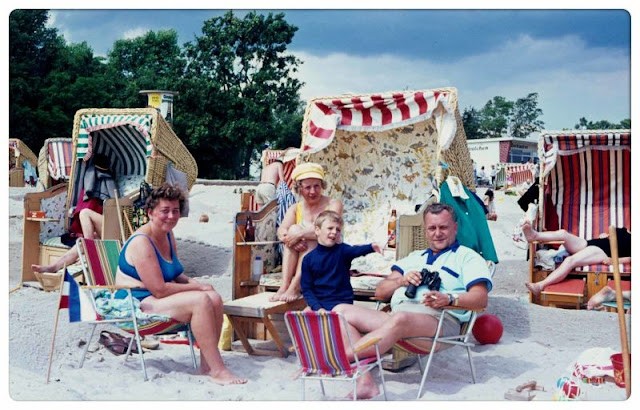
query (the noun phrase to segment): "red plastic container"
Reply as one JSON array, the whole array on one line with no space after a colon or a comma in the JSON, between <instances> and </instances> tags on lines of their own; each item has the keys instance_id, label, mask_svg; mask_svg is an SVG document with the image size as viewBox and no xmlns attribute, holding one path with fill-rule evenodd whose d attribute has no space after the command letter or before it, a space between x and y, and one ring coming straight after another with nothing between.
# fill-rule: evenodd
<instances>
[{"instance_id":1,"label":"red plastic container","mask_svg":"<svg viewBox=\"0 0 640 410\"><path fill-rule=\"evenodd\" d=\"M610 357L613 366L614 372L614 380L616 385L622 388L625 388L624 368L623 362L622 353L616 353ZM629 355L629 360L631 360L631 355Z\"/></svg>"}]
</instances>

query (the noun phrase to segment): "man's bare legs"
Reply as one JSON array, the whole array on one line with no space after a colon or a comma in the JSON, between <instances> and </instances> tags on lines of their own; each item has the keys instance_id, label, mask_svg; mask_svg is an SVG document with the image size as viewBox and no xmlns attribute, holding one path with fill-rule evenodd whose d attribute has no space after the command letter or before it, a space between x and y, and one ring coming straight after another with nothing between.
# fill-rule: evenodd
<instances>
[{"instance_id":1,"label":"man's bare legs","mask_svg":"<svg viewBox=\"0 0 640 410\"><path fill-rule=\"evenodd\" d=\"M270 297L270 301L282 301L289 302L302 298L300 282L301 280L301 265L303 257L317 246L317 241L306 240L307 247L304 252L299 252L292 248L287 246L283 246L282 283L276 294ZM289 229L290 232L299 233L303 228L298 225L292 225Z\"/></svg>"},{"instance_id":2,"label":"man's bare legs","mask_svg":"<svg viewBox=\"0 0 640 410\"><path fill-rule=\"evenodd\" d=\"M603 250L595 246L588 246L564 259L560 266L556 269L544 279L535 283L526 283L526 286L534 296L539 297L541 292L545 287L562 281L572 271L577 267L594 264L601 264L607 257Z\"/></svg>"}]
</instances>

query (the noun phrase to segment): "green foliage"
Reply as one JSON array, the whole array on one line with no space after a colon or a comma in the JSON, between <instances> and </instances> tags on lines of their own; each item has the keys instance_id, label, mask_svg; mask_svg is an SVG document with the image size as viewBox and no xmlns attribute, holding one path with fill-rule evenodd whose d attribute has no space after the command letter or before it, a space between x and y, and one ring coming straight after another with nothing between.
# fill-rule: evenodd
<instances>
[{"instance_id":1,"label":"green foliage","mask_svg":"<svg viewBox=\"0 0 640 410\"><path fill-rule=\"evenodd\" d=\"M301 62L293 56L285 54L287 45L291 43L297 28L285 22L283 13L262 15L250 11L243 19L236 18L230 10L225 15L205 21L202 30L203 34L192 42L185 44L183 55L186 61L184 77L179 90L190 98L181 98L181 103L187 111L207 113L198 117L186 113L182 116L189 121L176 121L175 127L189 135L189 146L197 156L200 173L208 177L227 178L244 178L248 176L251 160L258 158L264 145L285 138L278 133L285 131L290 134L292 125L301 128L296 115L300 103L298 93L303 83L291 77Z\"/></svg>"},{"instance_id":2,"label":"green foliage","mask_svg":"<svg viewBox=\"0 0 640 410\"><path fill-rule=\"evenodd\" d=\"M609 122L605 120L594 121L588 121L585 117L581 117L578 122L574 127L576 129L601 130L612 129L631 129L631 119L623 119L619 124Z\"/></svg>"},{"instance_id":3,"label":"green foliage","mask_svg":"<svg viewBox=\"0 0 640 410\"><path fill-rule=\"evenodd\" d=\"M513 106L510 121L511 135L515 138L525 138L533 132L539 131L543 129L544 123L538 119L544 113L538 106L538 93L530 93L524 98L517 99Z\"/></svg>"},{"instance_id":4,"label":"green foliage","mask_svg":"<svg viewBox=\"0 0 640 410\"><path fill-rule=\"evenodd\" d=\"M481 116L480 127L486 138L496 138L506 136L508 124L514 106L513 102L507 100L503 97L499 96L495 96L493 99L487 102L481 111Z\"/></svg>"},{"instance_id":5,"label":"green foliage","mask_svg":"<svg viewBox=\"0 0 640 410\"><path fill-rule=\"evenodd\" d=\"M471 107L463 109L462 119L463 125L467 139L478 139L484 137L481 130L480 125L481 119L481 115L475 108Z\"/></svg>"}]
</instances>

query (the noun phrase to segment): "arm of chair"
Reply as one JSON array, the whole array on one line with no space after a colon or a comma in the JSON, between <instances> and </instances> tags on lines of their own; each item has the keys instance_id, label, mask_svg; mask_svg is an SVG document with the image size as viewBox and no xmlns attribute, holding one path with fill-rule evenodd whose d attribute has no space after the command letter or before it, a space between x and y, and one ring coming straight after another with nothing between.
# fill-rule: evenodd
<instances>
[{"instance_id":1,"label":"arm of chair","mask_svg":"<svg viewBox=\"0 0 640 410\"><path fill-rule=\"evenodd\" d=\"M381 340L381 338L377 337L379 338L375 338L371 339L362 345L354 349L354 353L358 353L367 348L374 345L378 344Z\"/></svg>"}]
</instances>

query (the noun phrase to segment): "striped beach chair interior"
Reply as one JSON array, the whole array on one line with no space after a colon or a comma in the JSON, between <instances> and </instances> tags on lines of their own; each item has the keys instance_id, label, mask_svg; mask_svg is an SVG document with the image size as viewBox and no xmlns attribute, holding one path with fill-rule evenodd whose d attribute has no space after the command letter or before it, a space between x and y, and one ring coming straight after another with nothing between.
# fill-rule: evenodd
<instances>
[{"instance_id":1,"label":"striped beach chair interior","mask_svg":"<svg viewBox=\"0 0 640 410\"><path fill-rule=\"evenodd\" d=\"M610 225L631 229L631 131L577 131L543 134L539 146L542 168L541 175L544 185L541 226L544 231L563 229L585 239L598 238L599 234L607 233ZM612 267L601 265L580 267L578 270L586 272L613 271ZM631 267L626 264L622 270L629 272Z\"/></svg>"},{"instance_id":2,"label":"striped beach chair interior","mask_svg":"<svg viewBox=\"0 0 640 410\"><path fill-rule=\"evenodd\" d=\"M72 138L55 138L48 140L48 157L48 171L51 178L55 180L68 180L71 172L72 158Z\"/></svg>"},{"instance_id":3,"label":"striped beach chair interior","mask_svg":"<svg viewBox=\"0 0 640 410\"><path fill-rule=\"evenodd\" d=\"M344 340L349 340L344 338L344 318L336 312L290 311L285 313L285 321L296 351L301 368L302 390L302 398L305 399L305 379L320 379L323 395L325 394L323 380L351 380L354 388L353 395L354 401L356 397L355 383L358 377L376 367L379 368L384 396L386 401L386 393L380 355L376 344L376 356L360 359L355 352L353 361L349 360Z\"/></svg>"}]
</instances>

